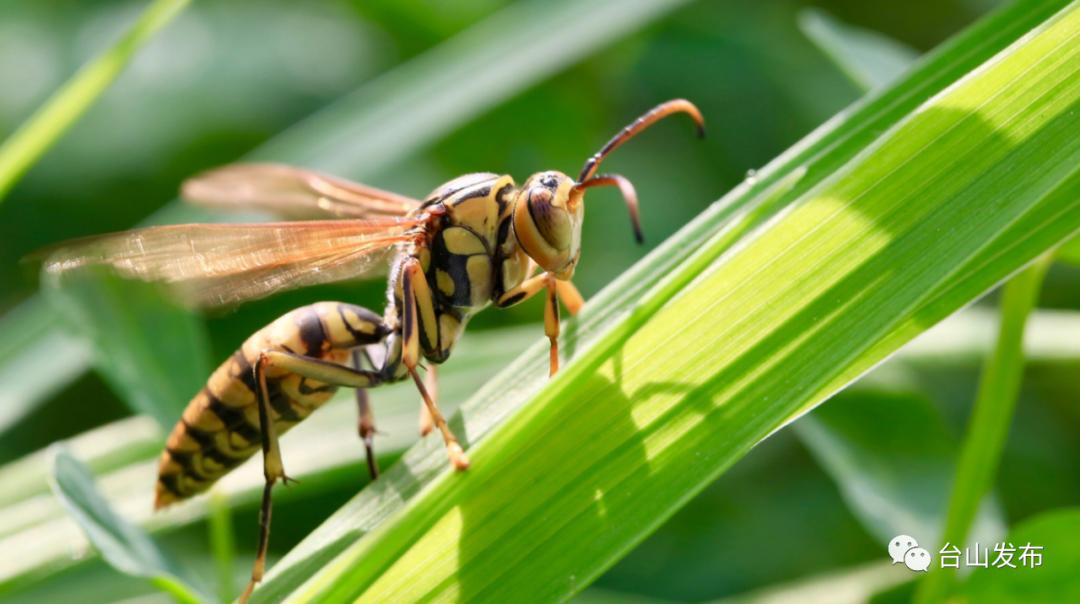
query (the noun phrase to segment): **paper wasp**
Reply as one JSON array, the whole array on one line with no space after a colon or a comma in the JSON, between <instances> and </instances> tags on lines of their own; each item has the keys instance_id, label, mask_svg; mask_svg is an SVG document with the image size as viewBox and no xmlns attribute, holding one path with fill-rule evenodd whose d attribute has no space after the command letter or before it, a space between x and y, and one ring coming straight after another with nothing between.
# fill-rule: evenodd
<instances>
[{"instance_id":1,"label":"paper wasp","mask_svg":"<svg viewBox=\"0 0 1080 604\"><path fill-rule=\"evenodd\" d=\"M508 174L474 173L447 182L422 201L298 168L268 164L236 164L206 172L183 183L183 196L193 202L219 207L267 210L280 215L321 214L335 219L245 224L192 224L152 227L101 237L62 248L45 266L55 273L85 265L107 265L127 276L170 283L191 306L211 306L242 302L285 289L370 275L391 255L386 309L383 315L343 302L321 302L293 310L248 338L195 395L171 433L159 462L155 509L202 492L262 447L265 476L257 557L244 600L263 576L269 535L272 485L287 480L277 438L328 400L339 386L357 389L359 427L372 477L378 476L373 451L374 419L365 391L378 385L412 378L422 398L421 433L440 430L451 464L461 471L469 462L435 402L435 366L447 360L468 319L489 304L507 308L545 290L544 332L550 341L550 374L558 370L559 299L573 315L584 302L571 280L579 260L585 192L592 187L613 186L621 190L639 243L642 239L635 188L621 175L596 173L604 157L653 123L677 112L690 115L703 135L704 120L695 105L681 99L660 104L627 126L586 162L577 180L555 170L533 174L519 188ZM431 363L423 380L417 370L423 358Z\"/></svg>"}]
</instances>

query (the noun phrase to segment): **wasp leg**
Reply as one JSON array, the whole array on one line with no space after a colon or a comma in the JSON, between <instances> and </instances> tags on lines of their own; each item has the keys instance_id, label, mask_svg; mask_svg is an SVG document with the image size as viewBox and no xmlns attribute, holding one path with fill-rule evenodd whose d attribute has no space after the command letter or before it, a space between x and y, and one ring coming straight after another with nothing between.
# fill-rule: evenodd
<instances>
[{"instance_id":1,"label":"wasp leg","mask_svg":"<svg viewBox=\"0 0 1080 604\"><path fill-rule=\"evenodd\" d=\"M583 297L574 284L569 281L557 280L556 286L558 297L572 317L576 316L580 311L585 302Z\"/></svg>"},{"instance_id":2,"label":"wasp leg","mask_svg":"<svg viewBox=\"0 0 1080 604\"><path fill-rule=\"evenodd\" d=\"M495 302L498 307L508 307L530 298L546 288L547 294L544 317L544 329L550 343L550 363L549 376L553 376L557 373L559 365L558 354L558 343L557 339L560 331L559 302L560 295L564 292L568 295L567 305L572 315L580 310L583 300L575 287L569 281L559 281L551 273L543 273L528 278L517 287L506 292Z\"/></svg>"},{"instance_id":3,"label":"wasp leg","mask_svg":"<svg viewBox=\"0 0 1080 604\"><path fill-rule=\"evenodd\" d=\"M437 403L438 399L437 372L437 366L432 364L427 367L424 382L430 396ZM430 433L434 426L432 415L428 409L427 405L422 405L419 414L419 431L421 436L425 436Z\"/></svg>"},{"instance_id":4,"label":"wasp leg","mask_svg":"<svg viewBox=\"0 0 1080 604\"><path fill-rule=\"evenodd\" d=\"M403 285L404 308L402 326L403 345L402 350L402 361L413 379L436 426L442 434L449 459L456 469L461 470L468 468L469 461L458 441L449 428L435 401L429 393L416 369L419 361L419 332L423 327L419 320L421 313L420 304L431 305L432 296L419 261L413 257L405 263Z\"/></svg>"},{"instance_id":5,"label":"wasp leg","mask_svg":"<svg viewBox=\"0 0 1080 604\"><path fill-rule=\"evenodd\" d=\"M356 388L355 393L358 412L358 433L364 445L366 460L370 478L373 482L379 475L378 463L374 453L373 441L376 430L373 412L367 390L363 388ZM352 353L353 364L355 369L362 370L361 357L366 357L371 364L370 356L360 349L354 349Z\"/></svg>"},{"instance_id":6,"label":"wasp leg","mask_svg":"<svg viewBox=\"0 0 1080 604\"><path fill-rule=\"evenodd\" d=\"M369 388L377 385L382 381L378 373L354 369L335 363L301 355L279 351L263 351L253 367L258 393L258 406L263 455L265 484L262 499L260 517L260 535L256 558L249 583L239 601L243 604L248 600L256 584L260 582L265 571L265 563L268 546L272 507L271 490L278 479L285 481L291 480L285 474L275 428L270 416L270 403L266 379L266 368L271 367L283 369L299 375L335 386L358 388Z\"/></svg>"},{"instance_id":7,"label":"wasp leg","mask_svg":"<svg viewBox=\"0 0 1080 604\"><path fill-rule=\"evenodd\" d=\"M544 275L547 294L544 316L544 331L550 342L550 356L549 377L555 375L559 368L558 345L558 336L560 332L560 320L557 285L557 281L553 275Z\"/></svg>"}]
</instances>

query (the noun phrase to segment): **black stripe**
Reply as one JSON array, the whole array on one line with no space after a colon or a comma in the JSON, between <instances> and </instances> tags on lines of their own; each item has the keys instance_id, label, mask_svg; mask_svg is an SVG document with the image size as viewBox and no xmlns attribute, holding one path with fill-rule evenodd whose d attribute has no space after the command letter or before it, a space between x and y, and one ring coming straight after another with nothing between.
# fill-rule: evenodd
<instances>
[{"instance_id":1,"label":"black stripe","mask_svg":"<svg viewBox=\"0 0 1080 604\"><path fill-rule=\"evenodd\" d=\"M200 480L204 480L208 478L193 464L194 453L183 453L170 451L170 455L176 463L182 467L185 475L193 477ZM206 457L209 450L214 449L213 445L208 446L200 439L208 434L193 428L185 422L185 425L196 441L200 443L200 453ZM199 432L199 436L195 436L195 432Z\"/></svg>"},{"instance_id":2,"label":"black stripe","mask_svg":"<svg viewBox=\"0 0 1080 604\"><path fill-rule=\"evenodd\" d=\"M508 260L503 251L503 244L511 236L509 232L512 220L512 215L505 218L499 225L495 244L496 248L496 254L492 262L494 280L493 287L493 299L498 300L507 290L507 285L504 278L505 273L503 269L504 263Z\"/></svg>"},{"instance_id":3,"label":"black stripe","mask_svg":"<svg viewBox=\"0 0 1080 604\"><path fill-rule=\"evenodd\" d=\"M245 355L241 348L234 353L233 358L237 365L238 374L234 377L239 380L253 393L257 393L256 383L251 363Z\"/></svg>"},{"instance_id":4,"label":"black stripe","mask_svg":"<svg viewBox=\"0 0 1080 604\"><path fill-rule=\"evenodd\" d=\"M337 310L345 327L358 344L369 344L381 341L389 331L389 328L378 315L365 308L353 305L337 304ZM347 319L344 312L346 307L359 317L358 318L375 326L376 328L373 334L367 334L353 328Z\"/></svg>"},{"instance_id":5,"label":"black stripe","mask_svg":"<svg viewBox=\"0 0 1080 604\"><path fill-rule=\"evenodd\" d=\"M525 297L526 293L522 291L516 294L505 300L499 302L498 307L507 307L517 303L521 301Z\"/></svg>"},{"instance_id":6,"label":"black stripe","mask_svg":"<svg viewBox=\"0 0 1080 604\"><path fill-rule=\"evenodd\" d=\"M330 384L324 384L318 387L312 387L307 384L309 378L303 377L299 381L297 390L301 394L306 396L318 393L333 393L338 387Z\"/></svg>"},{"instance_id":7,"label":"black stripe","mask_svg":"<svg viewBox=\"0 0 1080 604\"><path fill-rule=\"evenodd\" d=\"M181 492L178 481L179 475L175 474L162 474L158 476L158 481L164 489L179 497L183 497L185 494Z\"/></svg>"},{"instance_id":8,"label":"black stripe","mask_svg":"<svg viewBox=\"0 0 1080 604\"><path fill-rule=\"evenodd\" d=\"M468 191L464 194L453 201L454 204L464 201L490 195L491 191L491 186L489 185Z\"/></svg>"},{"instance_id":9,"label":"black stripe","mask_svg":"<svg viewBox=\"0 0 1080 604\"><path fill-rule=\"evenodd\" d=\"M281 389L280 384L275 380L267 379L267 387L270 405L277 415L277 420L296 423L304 418L298 415L291 405L289 399Z\"/></svg>"},{"instance_id":10,"label":"black stripe","mask_svg":"<svg viewBox=\"0 0 1080 604\"><path fill-rule=\"evenodd\" d=\"M472 306L472 285L468 273L467 264L470 256L457 255L451 254L445 258L446 264L446 270L454 284L454 293L451 299L452 303L463 306Z\"/></svg>"},{"instance_id":11,"label":"black stripe","mask_svg":"<svg viewBox=\"0 0 1080 604\"><path fill-rule=\"evenodd\" d=\"M500 215L502 214L508 204L510 203L508 199L510 190L511 192L514 188L512 184L506 184L496 192L496 201L500 210Z\"/></svg>"},{"instance_id":12,"label":"black stripe","mask_svg":"<svg viewBox=\"0 0 1080 604\"><path fill-rule=\"evenodd\" d=\"M322 347L327 338L321 318L315 310L309 307L297 311L298 315L295 321L300 333L300 337L305 347L305 354L308 356L319 357L322 353Z\"/></svg>"},{"instance_id":13,"label":"black stripe","mask_svg":"<svg viewBox=\"0 0 1080 604\"><path fill-rule=\"evenodd\" d=\"M507 216L499 225L497 233L496 248L499 252L499 256L502 257L501 250L503 243L507 241L510 236L510 229L512 221L512 216Z\"/></svg>"},{"instance_id":14,"label":"black stripe","mask_svg":"<svg viewBox=\"0 0 1080 604\"><path fill-rule=\"evenodd\" d=\"M244 407L232 407L225 404L207 389L204 388L204 394L209 399L208 410L218 417L230 432L234 432L240 435L245 441L255 444L261 442L261 433L258 427L250 424L244 411Z\"/></svg>"}]
</instances>

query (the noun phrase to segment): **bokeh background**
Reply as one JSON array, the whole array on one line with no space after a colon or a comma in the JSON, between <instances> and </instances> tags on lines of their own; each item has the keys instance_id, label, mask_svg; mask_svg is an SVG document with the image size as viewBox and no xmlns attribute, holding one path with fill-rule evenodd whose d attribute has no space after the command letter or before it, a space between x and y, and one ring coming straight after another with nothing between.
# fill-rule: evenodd
<instances>
[{"instance_id":1,"label":"bokeh background","mask_svg":"<svg viewBox=\"0 0 1080 604\"><path fill-rule=\"evenodd\" d=\"M864 93L863 87L807 36L807 23L821 17L879 34L914 56L928 50L999 5L993 0L914 0L903 2L685 1L535 82L506 91L476 87L469 94L500 98L467 119L446 120L444 133L373 170L344 161L339 174L418 197L447 179L471 171L510 173L520 181L534 171L553 168L573 173L611 134L643 110L667 98L693 99L708 119L709 137L698 143L685 123L665 123L619 151L604 165L633 179L641 199L648 248L659 242L741 180ZM381 81L513 4L499 0L454 3L414 0L283 2L197 2L148 45L100 101L0 204L0 313L11 313L39 290L37 268L24 256L67 238L130 228L175 199L178 182L195 172L237 159L356 91L378 95ZM786 430L769 439L602 577L582 601L702 601L740 594L886 559L881 541L849 507L840 481L823 467L807 440ZM144 5L140 2L7 1L0 6L0 135L9 133L82 63L112 40ZM1051 508L1080 502L1080 415L1075 368L1035 364L1029 372L999 481L998 501L1009 524ZM131 415L129 406L97 373L90 371L60 381L59 388L1 428L0 463L11 464L51 444ZM951 443L961 434L977 381L977 358L917 367L897 398L916 396L925 403L931 428L912 420L910 439L881 446L919 449L929 428ZM587 298L641 256L614 192L595 192L591 197L577 282ZM377 281L293 291L206 318L215 361L229 354L245 336L292 307L321 299L344 299L381 309L383 283ZM284 553L357 491L358 482L343 478L299 485L275 512L274 554ZM15 602L81 592L92 601L111 601L154 593L145 582L113 572L99 560L90 560L9 593ZM1045 285L1043 308L1080 309L1080 270L1055 265ZM475 332L537 322L543 313L538 299L509 310L483 312L469 327ZM196 560L205 549L205 526L198 521L165 536L179 558ZM244 553L254 549L255 506L246 504L234 513L237 542ZM822 407L843 420L845 404L855 417L868 394L852 394ZM26 379L65 373L41 361ZM361 465L359 442L354 459L344 461L350 473ZM887 407L893 394L875 391ZM468 78L447 86L470 88Z\"/></svg>"}]
</instances>

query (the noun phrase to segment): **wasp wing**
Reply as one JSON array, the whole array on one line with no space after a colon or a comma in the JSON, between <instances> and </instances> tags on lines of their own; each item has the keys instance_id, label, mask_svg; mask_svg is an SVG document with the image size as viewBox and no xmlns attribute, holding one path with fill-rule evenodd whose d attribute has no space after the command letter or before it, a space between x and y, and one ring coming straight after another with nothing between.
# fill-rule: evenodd
<instances>
[{"instance_id":1,"label":"wasp wing","mask_svg":"<svg viewBox=\"0 0 1080 604\"><path fill-rule=\"evenodd\" d=\"M50 255L44 268L53 275L84 266L98 265L112 267L125 276L166 283L176 290L185 304L196 307L224 306L262 297L282 290L367 276L381 272L396 244L410 240L409 230L421 222L416 218L384 218L368 220L334 220L240 224L189 224L151 227L77 241Z\"/></svg>"},{"instance_id":2,"label":"wasp wing","mask_svg":"<svg viewBox=\"0 0 1080 604\"><path fill-rule=\"evenodd\" d=\"M420 202L412 198L301 168L281 164L254 163L228 165L202 173L185 181L181 191L183 197L196 204L215 208L264 210L285 218L307 218L321 216L332 216L346 218L368 218L406 215L420 206Z\"/></svg>"}]
</instances>

